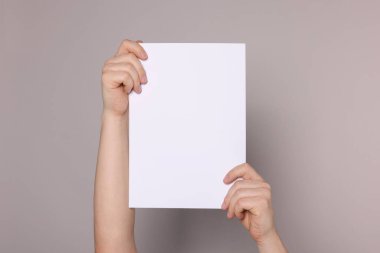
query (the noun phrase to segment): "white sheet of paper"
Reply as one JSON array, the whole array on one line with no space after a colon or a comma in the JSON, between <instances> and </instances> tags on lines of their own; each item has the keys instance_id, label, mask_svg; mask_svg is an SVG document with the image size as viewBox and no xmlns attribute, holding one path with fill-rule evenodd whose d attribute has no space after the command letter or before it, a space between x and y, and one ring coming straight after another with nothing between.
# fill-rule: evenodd
<instances>
[{"instance_id":1,"label":"white sheet of paper","mask_svg":"<svg viewBox=\"0 0 380 253\"><path fill-rule=\"evenodd\" d=\"M224 185L223 180L226 173L235 166L246 161L246 141L245 44L217 43L142 43L150 59L142 62L148 76L148 84L142 86L142 94L132 92L130 96L129 129L129 158L130 182L129 206L139 208L202 208L219 209L230 186Z\"/></svg>"}]
</instances>

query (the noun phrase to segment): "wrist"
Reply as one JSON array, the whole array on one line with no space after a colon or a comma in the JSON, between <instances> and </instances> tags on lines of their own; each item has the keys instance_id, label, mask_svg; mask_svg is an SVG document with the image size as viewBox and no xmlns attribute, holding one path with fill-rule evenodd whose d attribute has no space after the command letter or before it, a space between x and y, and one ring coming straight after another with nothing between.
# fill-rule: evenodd
<instances>
[{"instance_id":1,"label":"wrist","mask_svg":"<svg viewBox=\"0 0 380 253\"><path fill-rule=\"evenodd\" d=\"M262 253L272 252L285 253L287 252L276 230L274 228L273 230L267 233L263 238L256 242L259 249L259 252Z\"/></svg>"},{"instance_id":2,"label":"wrist","mask_svg":"<svg viewBox=\"0 0 380 253\"><path fill-rule=\"evenodd\" d=\"M102 113L102 119L105 120L117 121L126 122L128 121L128 111L122 114L116 113L115 112L104 109Z\"/></svg>"}]
</instances>

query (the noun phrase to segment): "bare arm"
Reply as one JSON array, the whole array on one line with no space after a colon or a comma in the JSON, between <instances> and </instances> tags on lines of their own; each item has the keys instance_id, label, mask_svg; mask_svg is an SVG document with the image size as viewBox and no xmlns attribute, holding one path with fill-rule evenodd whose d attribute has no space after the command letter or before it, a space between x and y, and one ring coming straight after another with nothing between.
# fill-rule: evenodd
<instances>
[{"instance_id":1,"label":"bare arm","mask_svg":"<svg viewBox=\"0 0 380 253\"><path fill-rule=\"evenodd\" d=\"M288 253L276 230L274 222L274 215L271 200L271 187L248 163L237 166L227 173L224 179L224 183L229 184L234 182L227 194L221 208L227 211L227 216L230 220L235 217L239 219L242 224L248 231L250 235L256 242L260 253Z\"/></svg>"},{"instance_id":2,"label":"bare arm","mask_svg":"<svg viewBox=\"0 0 380 253\"><path fill-rule=\"evenodd\" d=\"M139 44L133 41L126 40L121 45L116 55L106 62L103 68L102 81L103 109L100 139L96 171L94 197L94 217L95 253L133 253L137 252L134 237L134 227L135 213L134 209L129 208L129 180L128 157L128 94L133 91L137 93L141 92L140 83L146 83L146 76L139 59L146 59L146 53Z\"/></svg>"}]
</instances>

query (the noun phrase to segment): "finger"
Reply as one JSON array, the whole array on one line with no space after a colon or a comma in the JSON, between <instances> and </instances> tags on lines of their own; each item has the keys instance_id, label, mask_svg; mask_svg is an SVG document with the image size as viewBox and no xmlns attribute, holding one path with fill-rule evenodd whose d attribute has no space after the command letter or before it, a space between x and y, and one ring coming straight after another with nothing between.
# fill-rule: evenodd
<instances>
[{"instance_id":1,"label":"finger","mask_svg":"<svg viewBox=\"0 0 380 253\"><path fill-rule=\"evenodd\" d=\"M134 81L131 75L127 72L127 74L124 80L123 79L124 90L128 93L126 94L130 94L134 86Z\"/></svg>"},{"instance_id":2,"label":"finger","mask_svg":"<svg viewBox=\"0 0 380 253\"><path fill-rule=\"evenodd\" d=\"M265 199L258 197L245 197L247 198L242 198L238 201L236 205L235 204L234 214L237 218L242 216L240 215L246 211L248 211L255 216L259 216L263 207L267 205Z\"/></svg>"},{"instance_id":3,"label":"finger","mask_svg":"<svg viewBox=\"0 0 380 253\"><path fill-rule=\"evenodd\" d=\"M246 211L245 211L243 212L242 213L242 218L240 218L240 220L244 227L248 230L250 229L250 219L247 218L246 220L245 216L248 215Z\"/></svg>"},{"instance_id":4,"label":"finger","mask_svg":"<svg viewBox=\"0 0 380 253\"><path fill-rule=\"evenodd\" d=\"M129 63L133 65L137 71L140 79L141 83L147 83L147 79L145 70L142 65L140 61L134 54L130 53L126 54L125 54L117 56L112 58L106 63L104 68L107 69L112 69L125 67L125 64Z\"/></svg>"},{"instance_id":5,"label":"finger","mask_svg":"<svg viewBox=\"0 0 380 253\"><path fill-rule=\"evenodd\" d=\"M107 63L104 68L103 73L113 72L113 73L117 72L121 72L128 73L128 75L132 78L133 82L133 90L137 93L141 93L141 89L139 76L137 71L131 63L127 63L123 62L124 63ZM129 92L131 91L129 88Z\"/></svg>"},{"instance_id":6,"label":"finger","mask_svg":"<svg viewBox=\"0 0 380 253\"><path fill-rule=\"evenodd\" d=\"M227 217L232 218L234 215L235 207L239 199L249 197L259 197L267 199L270 199L270 194L268 190L264 188L245 188L241 189L238 189L232 197L228 209ZM243 218L240 216L238 216L238 218Z\"/></svg>"},{"instance_id":7,"label":"finger","mask_svg":"<svg viewBox=\"0 0 380 253\"><path fill-rule=\"evenodd\" d=\"M116 56L127 53L131 53L135 54L138 58L142 60L146 60L148 57L147 53L141 45L135 41L129 40L127 39L123 41L119 47L116 54L114 55Z\"/></svg>"},{"instance_id":8,"label":"finger","mask_svg":"<svg viewBox=\"0 0 380 253\"><path fill-rule=\"evenodd\" d=\"M128 71L129 69L129 64L132 64L135 69L137 70L140 83L147 83L147 79L145 71L140 62L137 58L135 59L138 61L124 62L113 63L109 63L104 67L104 71Z\"/></svg>"},{"instance_id":9,"label":"finger","mask_svg":"<svg viewBox=\"0 0 380 253\"><path fill-rule=\"evenodd\" d=\"M128 72L124 71L107 71L103 73L102 77L102 81L105 86L109 86L106 88L112 88L110 89L117 88L124 84L125 80L129 79L127 78L131 78L130 76ZM132 87L133 85L133 80L131 79L132 83Z\"/></svg>"},{"instance_id":10,"label":"finger","mask_svg":"<svg viewBox=\"0 0 380 253\"><path fill-rule=\"evenodd\" d=\"M127 70L127 71L130 75L132 78L134 82L133 89L136 93L140 94L142 90L141 88L139 76L137 71L132 64L128 63Z\"/></svg>"},{"instance_id":11,"label":"finger","mask_svg":"<svg viewBox=\"0 0 380 253\"><path fill-rule=\"evenodd\" d=\"M130 92L134 85L134 82L132 78L128 72L122 71L108 71L103 74L102 79L103 79L103 83L109 87L110 89L117 88L122 85L124 85L124 89L127 90L127 93L131 93Z\"/></svg>"},{"instance_id":12,"label":"finger","mask_svg":"<svg viewBox=\"0 0 380 253\"><path fill-rule=\"evenodd\" d=\"M225 210L229 207L231 198L235 193L238 190L244 188L268 188L266 189L270 190L270 185L264 181L252 180L237 180L230 188L227 193L225 197L223 202L222 209L226 209Z\"/></svg>"},{"instance_id":13,"label":"finger","mask_svg":"<svg viewBox=\"0 0 380 253\"><path fill-rule=\"evenodd\" d=\"M248 179L259 180L263 180L263 178L247 163L243 163L235 167L228 172L225 177L223 181L225 182L223 183L229 184L231 183L238 178Z\"/></svg>"}]
</instances>

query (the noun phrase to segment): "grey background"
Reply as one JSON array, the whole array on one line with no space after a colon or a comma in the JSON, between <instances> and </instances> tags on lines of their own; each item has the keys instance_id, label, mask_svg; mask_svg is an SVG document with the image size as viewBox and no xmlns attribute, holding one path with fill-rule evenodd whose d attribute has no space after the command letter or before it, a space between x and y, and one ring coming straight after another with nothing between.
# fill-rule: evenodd
<instances>
[{"instance_id":1,"label":"grey background","mask_svg":"<svg viewBox=\"0 0 380 253\"><path fill-rule=\"evenodd\" d=\"M148 42L247 42L247 147L248 161L271 183L278 229L290 252L379 252L378 241L380 234L380 193L379 189L380 165L380 70L380 28L379 1L311 1L219 1L169 1L49 1L7 0L0 3L1 82L0 101L0 252L10 253L21 252L93 252L92 196L101 113L100 73L104 60L112 55L123 38L140 39ZM137 210L136 232L139 252L256 252L254 243L237 221L226 220L224 211L216 210L158 210Z\"/></svg>"}]
</instances>

